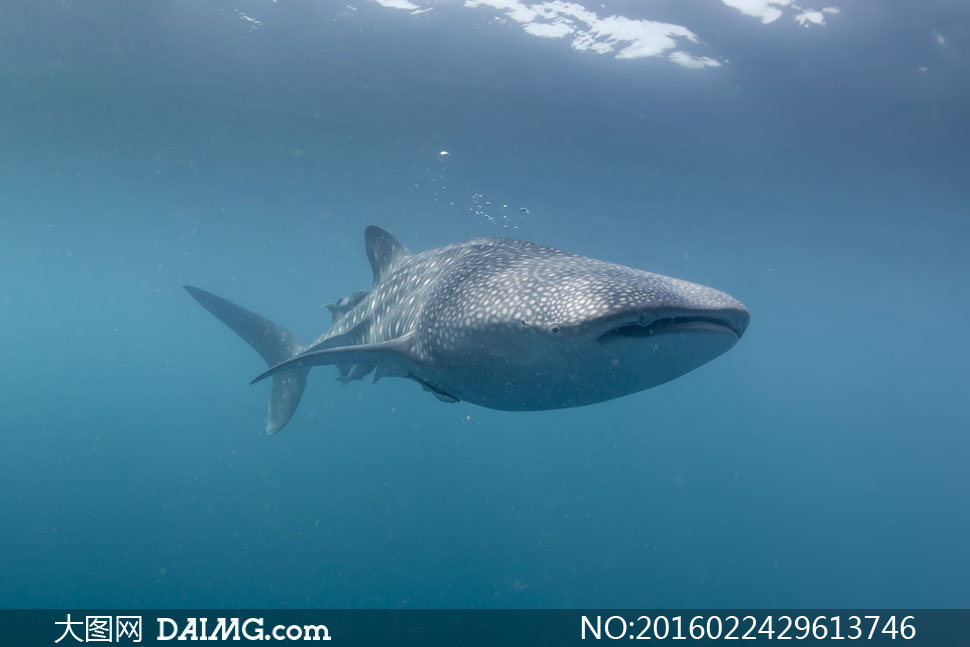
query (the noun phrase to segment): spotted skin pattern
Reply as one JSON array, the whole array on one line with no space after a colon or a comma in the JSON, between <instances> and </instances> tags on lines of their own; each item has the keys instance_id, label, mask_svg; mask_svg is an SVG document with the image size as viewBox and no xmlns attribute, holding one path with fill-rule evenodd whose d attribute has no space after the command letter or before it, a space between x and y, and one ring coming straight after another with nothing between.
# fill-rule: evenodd
<instances>
[{"instance_id":1,"label":"spotted skin pattern","mask_svg":"<svg viewBox=\"0 0 970 647\"><path fill-rule=\"evenodd\" d=\"M422 360L433 361L462 348L462 342L492 327L504 325L550 331L572 327L649 304L662 304L667 308L744 309L742 304L728 295L708 287L578 255L534 243L508 238L479 238L404 257L386 273L386 277L311 346L318 347L330 339L361 327L355 343L375 344L417 332L414 350Z\"/></svg>"}]
</instances>

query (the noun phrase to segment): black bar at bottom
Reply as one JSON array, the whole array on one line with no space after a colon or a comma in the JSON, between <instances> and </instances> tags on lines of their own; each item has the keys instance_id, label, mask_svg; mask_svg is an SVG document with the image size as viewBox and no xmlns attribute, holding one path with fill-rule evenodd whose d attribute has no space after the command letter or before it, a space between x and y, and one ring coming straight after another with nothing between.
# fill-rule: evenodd
<instances>
[{"instance_id":1,"label":"black bar at bottom","mask_svg":"<svg viewBox=\"0 0 970 647\"><path fill-rule=\"evenodd\" d=\"M638 644L763 644L896 645L910 647L940 647L970 645L970 610L477 610L103 610L53 609L49 610L0 610L0 644L20 647L89 645L241 645L246 644L317 645L458 646L553 645Z\"/></svg>"}]
</instances>

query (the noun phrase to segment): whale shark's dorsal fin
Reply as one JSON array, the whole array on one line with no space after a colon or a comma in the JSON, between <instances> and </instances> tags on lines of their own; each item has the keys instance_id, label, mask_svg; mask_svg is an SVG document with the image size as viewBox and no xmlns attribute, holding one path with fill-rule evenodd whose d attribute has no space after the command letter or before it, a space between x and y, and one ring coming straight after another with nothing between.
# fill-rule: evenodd
<instances>
[{"instance_id":1,"label":"whale shark's dorsal fin","mask_svg":"<svg viewBox=\"0 0 970 647\"><path fill-rule=\"evenodd\" d=\"M373 281L375 286L381 281L388 270L400 258L410 254L409 250L392 235L379 227L371 225L365 229L365 239L366 251L373 270Z\"/></svg>"}]
</instances>

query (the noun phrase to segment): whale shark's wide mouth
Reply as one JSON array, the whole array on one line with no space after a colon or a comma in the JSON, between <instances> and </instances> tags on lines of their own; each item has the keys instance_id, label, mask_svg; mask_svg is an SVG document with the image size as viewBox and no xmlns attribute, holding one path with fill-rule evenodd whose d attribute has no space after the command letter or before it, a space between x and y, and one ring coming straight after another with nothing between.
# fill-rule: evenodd
<instances>
[{"instance_id":1,"label":"whale shark's wide mouth","mask_svg":"<svg viewBox=\"0 0 970 647\"><path fill-rule=\"evenodd\" d=\"M625 339L633 339L646 338L667 333L707 332L712 333L728 333L740 338L746 328L747 320L735 321L729 318L706 315L683 315L658 318L648 322L638 321L621 325L610 330L600 336L599 341L604 344Z\"/></svg>"}]
</instances>

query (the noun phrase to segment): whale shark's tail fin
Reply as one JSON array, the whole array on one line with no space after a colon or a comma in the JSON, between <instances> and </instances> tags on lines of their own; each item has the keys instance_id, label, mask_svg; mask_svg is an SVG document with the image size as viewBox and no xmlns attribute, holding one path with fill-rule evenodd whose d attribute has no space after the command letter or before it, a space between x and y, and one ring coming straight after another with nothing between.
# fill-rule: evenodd
<instances>
[{"instance_id":1,"label":"whale shark's tail fin","mask_svg":"<svg viewBox=\"0 0 970 647\"><path fill-rule=\"evenodd\" d=\"M254 313L206 291L186 285L187 292L210 312L233 330L260 354L270 368L299 354L303 347L297 337L288 330ZM300 402L306 383L309 368L297 368L274 375L270 402L268 407L266 432L270 435L277 433L288 421Z\"/></svg>"}]
</instances>

